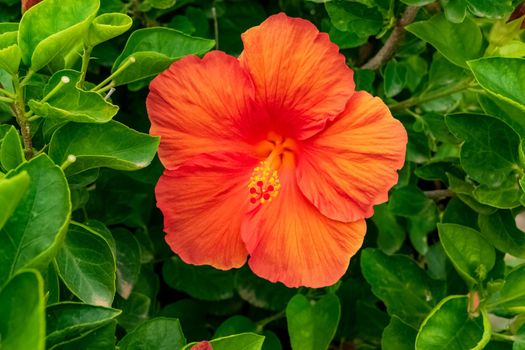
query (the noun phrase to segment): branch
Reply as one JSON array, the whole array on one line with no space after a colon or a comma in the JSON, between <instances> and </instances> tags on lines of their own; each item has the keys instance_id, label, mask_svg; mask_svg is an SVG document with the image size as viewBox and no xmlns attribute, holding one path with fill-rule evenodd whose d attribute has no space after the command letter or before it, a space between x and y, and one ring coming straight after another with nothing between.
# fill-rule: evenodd
<instances>
[{"instance_id":1,"label":"branch","mask_svg":"<svg viewBox=\"0 0 525 350\"><path fill-rule=\"evenodd\" d=\"M390 36L385 43L383 47L379 50L375 56L371 58L368 62L361 67L363 69L375 70L379 68L382 64L391 58L393 54L399 43L404 36L405 31L405 27L412 22L415 18L418 11L421 8L417 6L408 6L405 10L401 18L397 21L393 30Z\"/></svg>"},{"instance_id":2,"label":"branch","mask_svg":"<svg viewBox=\"0 0 525 350\"><path fill-rule=\"evenodd\" d=\"M454 192L451 191L447 189L438 189L440 190L424 191L424 193L427 198L437 201L450 197L454 196Z\"/></svg>"}]
</instances>

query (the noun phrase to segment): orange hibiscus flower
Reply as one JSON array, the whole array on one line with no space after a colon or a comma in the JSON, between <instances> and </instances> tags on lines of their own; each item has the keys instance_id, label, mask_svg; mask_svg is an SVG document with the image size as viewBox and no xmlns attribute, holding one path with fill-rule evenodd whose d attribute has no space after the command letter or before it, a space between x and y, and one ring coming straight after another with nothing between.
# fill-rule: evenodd
<instances>
[{"instance_id":1,"label":"orange hibiscus flower","mask_svg":"<svg viewBox=\"0 0 525 350\"><path fill-rule=\"evenodd\" d=\"M191 55L176 62L151 82L147 106L152 125L151 134L161 136L159 155L166 169L156 187L157 204L163 213L167 244L187 263L199 265L208 264L220 269L241 267L249 257L249 265L256 274L271 281L279 281L290 287L320 287L334 284L346 271L350 259L361 246L366 229L364 218L373 215L373 205L387 201L387 192L397 181L397 170L403 166L407 136L402 124L393 117L383 102L365 92L355 92L352 71L326 33L321 33L308 21L277 14L243 34L244 50L238 59L218 51L209 52L203 59Z\"/></svg>"}]
</instances>

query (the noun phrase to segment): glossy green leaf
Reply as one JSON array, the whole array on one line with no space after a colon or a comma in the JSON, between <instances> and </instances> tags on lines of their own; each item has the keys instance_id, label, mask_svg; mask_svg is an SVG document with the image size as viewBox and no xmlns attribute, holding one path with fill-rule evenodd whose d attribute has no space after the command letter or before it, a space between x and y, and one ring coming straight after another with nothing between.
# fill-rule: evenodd
<instances>
[{"instance_id":1,"label":"glossy green leaf","mask_svg":"<svg viewBox=\"0 0 525 350\"><path fill-rule=\"evenodd\" d=\"M518 229L514 218L511 212L506 210L500 210L493 214L489 215L479 215L479 225L481 233L484 238L498 249L504 252L520 258L525 258L525 233Z\"/></svg>"},{"instance_id":2,"label":"glossy green leaf","mask_svg":"<svg viewBox=\"0 0 525 350\"><path fill-rule=\"evenodd\" d=\"M18 132L15 127L12 126L0 142L0 162L3 168L8 171L14 169L19 165L25 161L24 153L21 140Z\"/></svg>"},{"instance_id":3,"label":"glossy green leaf","mask_svg":"<svg viewBox=\"0 0 525 350\"><path fill-rule=\"evenodd\" d=\"M494 247L483 238L479 232L468 227L455 224L438 224L439 237L445 251L460 275L468 281L473 284L486 278L487 274L494 266L496 257Z\"/></svg>"},{"instance_id":4,"label":"glossy green leaf","mask_svg":"<svg viewBox=\"0 0 525 350\"><path fill-rule=\"evenodd\" d=\"M69 0L46 0L33 7L25 13L21 20L18 35L18 40L22 55L23 62L36 72L45 66L55 58L64 56L76 47L84 38L91 22L94 18L99 8L99 0L85 0L81 1Z\"/></svg>"},{"instance_id":5,"label":"glossy green leaf","mask_svg":"<svg viewBox=\"0 0 525 350\"><path fill-rule=\"evenodd\" d=\"M235 315L227 319L222 323L218 326L212 338L217 338L248 332L256 332L257 326L252 320L244 316L239 315Z\"/></svg>"},{"instance_id":6,"label":"glossy green leaf","mask_svg":"<svg viewBox=\"0 0 525 350\"><path fill-rule=\"evenodd\" d=\"M0 68L5 70L11 74L15 75L18 71L21 58L21 52L19 46L17 45L18 41L18 33L15 31L0 34Z\"/></svg>"},{"instance_id":7,"label":"glossy green leaf","mask_svg":"<svg viewBox=\"0 0 525 350\"><path fill-rule=\"evenodd\" d=\"M513 11L513 4L512 0L500 0L496 1L488 0L467 0L468 2L469 8L473 14L480 17L497 18L501 18Z\"/></svg>"},{"instance_id":8,"label":"glossy green leaf","mask_svg":"<svg viewBox=\"0 0 525 350\"><path fill-rule=\"evenodd\" d=\"M290 300L286 309L286 316L292 349L297 350L326 350L335 334L340 317L340 305L338 297L334 294L327 294L314 303L310 301L303 295L298 294Z\"/></svg>"},{"instance_id":9,"label":"glossy green leaf","mask_svg":"<svg viewBox=\"0 0 525 350\"><path fill-rule=\"evenodd\" d=\"M379 248L387 254L392 254L400 249L405 239L406 235L404 228L399 224L394 216L389 209L388 204L382 204L374 208L375 211L372 220L378 229L378 239L377 241Z\"/></svg>"},{"instance_id":10,"label":"glossy green leaf","mask_svg":"<svg viewBox=\"0 0 525 350\"><path fill-rule=\"evenodd\" d=\"M467 11L467 0L441 0L440 2L444 10L445 16L450 22L457 23L462 23L465 18Z\"/></svg>"},{"instance_id":11,"label":"glossy green leaf","mask_svg":"<svg viewBox=\"0 0 525 350\"><path fill-rule=\"evenodd\" d=\"M73 302L66 302L48 306L46 310L46 343L48 348L52 346L78 337L92 330L109 323L120 314L119 310L86 304Z\"/></svg>"},{"instance_id":12,"label":"glossy green leaf","mask_svg":"<svg viewBox=\"0 0 525 350\"><path fill-rule=\"evenodd\" d=\"M75 83L78 79L80 73L72 70L62 70L54 74L47 84L44 90L44 97L48 94L60 84L59 90L50 97L46 101L30 100L28 104L32 111L36 114L42 117L60 119L82 123L107 123L117 114L119 107L110 103L97 93L88 91L84 91L76 87Z\"/></svg>"},{"instance_id":13,"label":"glossy green leaf","mask_svg":"<svg viewBox=\"0 0 525 350\"><path fill-rule=\"evenodd\" d=\"M46 155L42 154L7 174L6 179L10 179L23 172L27 173L30 178L29 187L11 216L0 231L0 284L2 284L19 269L26 267L34 267L46 270L48 264L54 256L65 234L69 222L71 206L69 189L63 171L50 160Z\"/></svg>"},{"instance_id":14,"label":"glossy green leaf","mask_svg":"<svg viewBox=\"0 0 525 350\"><path fill-rule=\"evenodd\" d=\"M141 266L141 248L139 243L135 237L128 231L122 228L113 230L113 235L116 245L116 258L117 268L116 272L117 292L125 299L127 299L131 293L139 277Z\"/></svg>"},{"instance_id":15,"label":"glossy green leaf","mask_svg":"<svg viewBox=\"0 0 525 350\"><path fill-rule=\"evenodd\" d=\"M122 34L130 28L132 24L132 19L128 15L120 13L105 13L96 17L92 22L89 31L87 42L87 46L92 47Z\"/></svg>"},{"instance_id":16,"label":"glossy green leaf","mask_svg":"<svg viewBox=\"0 0 525 350\"><path fill-rule=\"evenodd\" d=\"M187 293L195 298L203 300L224 300L232 297L234 288L234 271L222 271L209 266L197 266L186 264L179 258L175 256L165 262L163 268L162 272L164 279L169 286L173 288Z\"/></svg>"},{"instance_id":17,"label":"glossy green leaf","mask_svg":"<svg viewBox=\"0 0 525 350\"><path fill-rule=\"evenodd\" d=\"M122 124L114 121L104 124L80 124L70 123L63 126L55 132L50 143L49 156L59 164L65 161L70 154L76 156L76 161L65 170L68 175L76 174L86 170L101 167L107 167L119 170L134 170L141 169L149 165L155 155L159 142L159 138L135 131Z\"/></svg>"},{"instance_id":18,"label":"glossy green leaf","mask_svg":"<svg viewBox=\"0 0 525 350\"><path fill-rule=\"evenodd\" d=\"M45 303L43 287L43 281L39 273L33 270L27 270L17 274L4 285L0 290L0 345L2 349L11 350L20 349L45 350L45 316L44 311Z\"/></svg>"},{"instance_id":19,"label":"glossy green leaf","mask_svg":"<svg viewBox=\"0 0 525 350\"><path fill-rule=\"evenodd\" d=\"M402 321L398 316L392 316L389 324L384 330L381 340L381 348L384 350L414 350L415 342L417 334L417 329L416 329Z\"/></svg>"},{"instance_id":20,"label":"glossy green leaf","mask_svg":"<svg viewBox=\"0 0 525 350\"><path fill-rule=\"evenodd\" d=\"M50 348L49 350L76 350L80 349L99 350L115 349L116 337L115 335L117 322L113 319L109 323L87 332L76 338L58 344Z\"/></svg>"},{"instance_id":21,"label":"glossy green leaf","mask_svg":"<svg viewBox=\"0 0 525 350\"><path fill-rule=\"evenodd\" d=\"M273 283L261 278L257 276L247 268L240 268L235 275L235 288L241 298L253 305L260 308L278 311L283 310L286 306L288 302L296 293L295 289L288 288L281 283Z\"/></svg>"},{"instance_id":22,"label":"glossy green leaf","mask_svg":"<svg viewBox=\"0 0 525 350\"><path fill-rule=\"evenodd\" d=\"M455 64L462 67L467 68L466 61L481 57L483 43L481 30L472 19L467 18L461 23L452 23L447 20L444 15L440 14L435 16L428 20L414 23L406 27L407 30L436 48L442 55Z\"/></svg>"},{"instance_id":23,"label":"glossy green leaf","mask_svg":"<svg viewBox=\"0 0 525 350\"><path fill-rule=\"evenodd\" d=\"M224 337L205 342L214 350L234 350L238 349L247 350L262 350L264 340L264 336L259 335L252 333L244 333L240 334ZM190 350L198 343L191 343L182 349L184 350ZM208 349L206 346L204 349Z\"/></svg>"},{"instance_id":24,"label":"glossy green leaf","mask_svg":"<svg viewBox=\"0 0 525 350\"><path fill-rule=\"evenodd\" d=\"M477 80L482 87L499 98L525 111L525 58L519 58L489 57L467 62Z\"/></svg>"},{"instance_id":25,"label":"glossy green leaf","mask_svg":"<svg viewBox=\"0 0 525 350\"><path fill-rule=\"evenodd\" d=\"M416 328L424 318L442 297L444 292L444 287L442 283L431 279L413 260L406 256L400 255L396 255L388 256L376 249L369 248L362 251L361 258L361 267L363 275L367 281L372 287L372 292L380 299L384 302L390 315L395 315L408 324Z\"/></svg>"},{"instance_id":26,"label":"glossy green leaf","mask_svg":"<svg viewBox=\"0 0 525 350\"><path fill-rule=\"evenodd\" d=\"M138 349L145 350L167 350L180 349L185 346L186 340L184 336L178 319L160 317L152 319L142 324L122 338L118 344L118 345L121 350L134 350Z\"/></svg>"},{"instance_id":27,"label":"glossy green leaf","mask_svg":"<svg viewBox=\"0 0 525 350\"><path fill-rule=\"evenodd\" d=\"M402 0L400 1L408 5L415 6L423 6L431 3L435 1L436 0Z\"/></svg>"},{"instance_id":28,"label":"glossy green leaf","mask_svg":"<svg viewBox=\"0 0 525 350\"><path fill-rule=\"evenodd\" d=\"M481 350L490 341L491 335L491 326L486 311L481 307L480 314L476 316L468 314L468 305L469 301L467 296L449 296L441 301L429 315L422 324L417 336L416 343L416 350L441 350L446 343L446 349L455 350Z\"/></svg>"},{"instance_id":29,"label":"glossy green leaf","mask_svg":"<svg viewBox=\"0 0 525 350\"><path fill-rule=\"evenodd\" d=\"M407 82L407 67L404 63L391 60L386 65L384 73L384 88L386 97L391 97L395 96L401 92L405 86Z\"/></svg>"},{"instance_id":30,"label":"glossy green leaf","mask_svg":"<svg viewBox=\"0 0 525 350\"><path fill-rule=\"evenodd\" d=\"M332 23L336 29L343 32L347 32L357 35L355 36L366 38L372 35L378 34L383 25L383 20L380 11L376 8L367 6L358 2L339 0L325 2L325 6Z\"/></svg>"},{"instance_id":31,"label":"glossy green leaf","mask_svg":"<svg viewBox=\"0 0 525 350\"><path fill-rule=\"evenodd\" d=\"M506 277L502 288L488 297L486 304L488 311L506 315L512 315L525 312L525 265L520 265L520 266L511 271Z\"/></svg>"},{"instance_id":32,"label":"glossy green leaf","mask_svg":"<svg viewBox=\"0 0 525 350\"><path fill-rule=\"evenodd\" d=\"M152 301L150 297L141 293L133 291L127 299L122 299L117 295L114 306L122 310L122 314L119 316L118 321L119 325L123 327L128 332L130 332L142 323L149 319L152 306Z\"/></svg>"},{"instance_id":33,"label":"glossy green leaf","mask_svg":"<svg viewBox=\"0 0 525 350\"><path fill-rule=\"evenodd\" d=\"M447 125L453 134L466 141L461 148L461 163L465 170L472 178L481 183L496 186L503 183L514 173L515 169L520 167L518 149L520 140L518 135L507 125L496 118L484 115L474 114L455 114L446 116L446 121Z\"/></svg>"},{"instance_id":34,"label":"glossy green leaf","mask_svg":"<svg viewBox=\"0 0 525 350\"><path fill-rule=\"evenodd\" d=\"M109 307L112 304L116 289L115 285L116 271L115 258L107 242L95 231L86 226L77 224L71 224L67 234L63 245L56 256L56 265L58 269L58 273L69 290L81 300L89 304Z\"/></svg>"},{"instance_id":35,"label":"glossy green leaf","mask_svg":"<svg viewBox=\"0 0 525 350\"><path fill-rule=\"evenodd\" d=\"M22 172L17 175L7 179L5 178L0 178L0 231L4 225L15 210L28 188L30 183L30 178L27 172Z\"/></svg>"},{"instance_id":36,"label":"glossy green leaf","mask_svg":"<svg viewBox=\"0 0 525 350\"><path fill-rule=\"evenodd\" d=\"M116 85L121 85L130 83L154 76L163 71L172 63L177 60L190 54L201 55L210 50L215 44L213 40L192 37L178 31L168 28L156 27L158 28L147 28L134 31L129 38L125 47L121 54L115 61L113 68L113 73L132 56L136 61L128 67L114 79Z\"/></svg>"}]
</instances>

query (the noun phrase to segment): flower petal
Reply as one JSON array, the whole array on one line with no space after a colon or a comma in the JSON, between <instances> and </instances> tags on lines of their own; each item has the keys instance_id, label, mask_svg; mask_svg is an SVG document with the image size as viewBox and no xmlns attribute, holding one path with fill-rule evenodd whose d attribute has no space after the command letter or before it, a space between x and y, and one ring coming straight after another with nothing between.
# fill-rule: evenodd
<instances>
[{"instance_id":1,"label":"flower petal","mask_svg":"<svg viewBox=\"0 0 525 350\"><path fill-rule=\"evenodd\" d=\"M191 55L177 61L152 81L146 103L151 124L150 134L161 136L159 156L166 169L174 169L193 155L217 151L241 151L248 147L245 143L249 133L247 129L253 126L251 122L254 93L254 88L250 77L240 66L237 59L218 51L211 51L202 60L195 56Z\"/></svg>"},{"instance_id":2,"label":"flower petal","mask_svg":"<svg viewBox=\"0 0 525 350\"><path fill-rule=\"evenodd\" d=\"M187 263L198 265L208 264L220 269L228 269L242 266L246 260L247 252L240 236L240 227L243 213L248 207L250 199L247 186L251 171L259 160L240 154L215 154L196 157L182 165L176 170L166 170L160 179L155 189L158 206L164 214L164 229L167 234L166 239L172 250L176 253Z\"/></svg>"},{"instance_id":3,"label":"flower petal","mask_svg":"<svg viewBox=\"0 0 525 350\"><path fill-rule=\"evenodd\" d=\"M373 214L373 205L385 202L390 188L397 183L397 172L404 164L407 136L405 129L399 121L393 118L385 104L378 98L362 91L356 93L349 102L345 110L335 121L319 134L303 143L297 165L297 178L301 191L319 210L324 215L332 219L347 222L369 217Z\"/></svg>"},{"instance_id":4,"label":"flower petal","mask_svg":"<svg viewBox=\"0 0 525 350\"><path fill-rule=\"evenodd\" d=\"M340 279L347 269L350 257L354 255L361 246L366 230L366 225L364 219L351 223L343 223L332 220L320 214L318 210L303 196L295 180L293 171L288 170L281 178L282 189L280 194L272 202L261 205L256 209L248 213L241 227L242 237L250 254L249 265L256 275L274 282L280 281L289 287L305 286L315 288L332 285Z\"/></svg>"},{"instance_id":5,"label":"flower petal","mask_svg":"<svg viewBox=\"0 0 525 350\"><path fill-rule=\"evenodd\" d=\"M239 59L243 67L250 72L256 88L256 98L261 106L263 106L276 121L277 133L303 140L323 129L326 122L334 118L343 110L355 87L352 70L346 65L344 56L339 53L337 45L333 44L326 33L320 33L313 24L306 20L298 18L291 18L282 13L270 17L259 26L251 28L242 35L244 50Z\"/></svg>"}]
</instances>

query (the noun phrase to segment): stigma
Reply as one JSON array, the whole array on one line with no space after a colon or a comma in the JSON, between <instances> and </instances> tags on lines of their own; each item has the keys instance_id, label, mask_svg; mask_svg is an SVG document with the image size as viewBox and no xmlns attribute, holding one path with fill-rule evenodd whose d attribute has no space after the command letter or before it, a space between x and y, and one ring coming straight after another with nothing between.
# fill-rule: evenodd
<instances>
[{"instance_id":1,"label":"stigma","mask_svg":"<svg viewBox=\"0 0 525 350\"><path fill-rule=\"evenodd\" d=\"M259 203L263 204L272 201L279 193L281 186L279 179L277 170L272 167L270 162L266 161L261 161L257 167L255 167L250 178L248 187L250 196L250 202L253 204Z\"/></svg>"}]
</instances>

